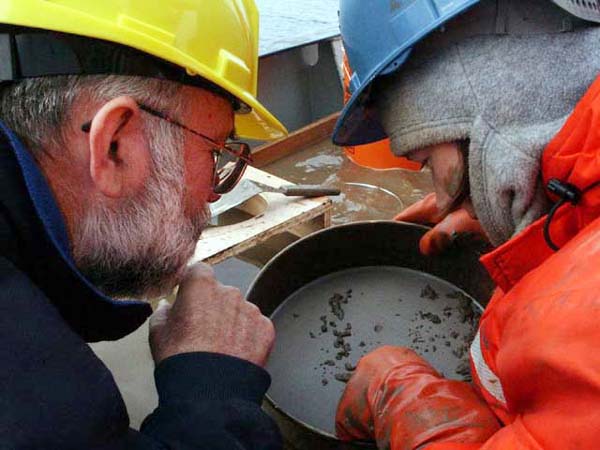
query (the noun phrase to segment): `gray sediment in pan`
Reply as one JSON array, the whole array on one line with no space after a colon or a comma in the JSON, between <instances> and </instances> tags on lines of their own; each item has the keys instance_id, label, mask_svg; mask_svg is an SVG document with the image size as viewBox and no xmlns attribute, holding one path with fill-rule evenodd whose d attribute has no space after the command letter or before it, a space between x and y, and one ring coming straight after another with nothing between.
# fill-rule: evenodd
<instances>
[{"instance_id":1,"label":"gray sediment in pan","mask_svg":"<svg viewBox=\"0 0 600 450\"><path fill-rule=\"evenodd\" d=\"M277 340L267 367L272 377L272 384L268 394L275 405L293 418L327 434L334 435L335 415L336 407L347 382L360 358L369 352L383 345L409 346L422 356L447 378L462 380L469 379L468 350L477 328L479 308L471 297L450 283L425 273L405 268L389 266L350 268L319 278L288 297L272 314L277 332Z\"/></svg>"}]
</instances>

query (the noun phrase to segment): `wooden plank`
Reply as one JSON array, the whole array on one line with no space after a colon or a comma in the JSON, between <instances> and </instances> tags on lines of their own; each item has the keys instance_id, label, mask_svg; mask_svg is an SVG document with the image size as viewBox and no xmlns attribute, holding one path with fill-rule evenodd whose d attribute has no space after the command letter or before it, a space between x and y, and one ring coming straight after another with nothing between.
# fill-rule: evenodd
<instances>
[{"instance_id":1,"label":"wooden plank","mask_svg":"<svg viewBox=\"0 0 600 450\"><path fill-rule=\"evenodd\" d=\"M325 214L322 214L309 221L299 224L290 229L289 232L299 238L301 238L321 229L327 228L330 226L331 216L331 211L326 211ZM325 225L329 223L329 225Z\"/></svg>"},{"instance_id":2,"label":"wooden plank","mask_svg":"<svg viewBox=\"0 0 600 450\"><path fill-rule=\"evenodd\" d=\"M328 209L328 205L324 204L317 208L307 211L287 220L283 221L276 225L263 229L256 233L252 233L249 227L244 229L245 233L236 232L236 237L231 233L221 237L229 240L230 245L210 256L205 258L201 258L193 257L192 263L201 260L209 264L216 264L256 246L276 235L283 232L292 230L294 227L325 213ZM264 223L264 218L259 218L258 221L251 225L256 230L260 229ZM235 244L231 239L239 239ZM198 244L202 245L202 241Z\"/></svg>"},{"instance_id":3,"label":"wooden plank","mask_svg":"<svg viewBox=\"0 0 600 450\"><path fill-rule=\"evenodd\" d=\"M310 198L286 197L280 194L264 192L259 195L266 203L266 208L263 213L242 222L231 225L205 229L199 241L192 262L199 261L204 261L210 264L215 264L251 248L284 231L289 231L302 224L315 220L314 225L305 229L305 231L312 231L322 224L330 223L330 212L333 204L328 197ZM286 181L253 167L248 167L244 177L275 187L290 183Z\"/></svg>"},{"instance_id":4,"label":"wooden plank","mask_svg":"<svg viewBox=\"0 0 600 450\"><path fill-rule=\"evenodd\" d=\"M260 168L297 151L301 150L312 144L319 142L331 136L336 122L340 113L338 112L313 123L290 134L286 137L259 147L253 151L252 155L254 167Z\"/></svg>"}]
</instances>

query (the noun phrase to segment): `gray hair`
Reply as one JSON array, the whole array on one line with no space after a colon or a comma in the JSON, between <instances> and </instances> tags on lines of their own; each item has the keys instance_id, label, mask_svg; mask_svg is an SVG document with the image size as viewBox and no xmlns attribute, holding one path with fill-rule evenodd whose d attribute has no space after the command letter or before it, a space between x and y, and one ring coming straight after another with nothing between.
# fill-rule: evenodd
<instances>
[{"instance_id":1,"label":"gray hair","mask_svg":"<svg viewBox=\"0 0 600 450\"><path fill-rule=\"evenodd\" d=\"M118 204L101 201L88 201L80 218L72 222L71 249L74 261L84 276L106 294L118 297L146 297L168 292L180 281L209 215L206 206L187 215L185 205L185 171L183 153L184 136L182 130L163 120L145 114L144 127L153 164L145 188L134 197L121 199ZM68 144L68 137L74 132L80 132L81 125L92 118L95 107L122 95L129 95L139 102L177 117L185 107L187 97L181 94L182 85L157 79L117 76L59 76L26 80L9 85L0 91L0 117L24 142L40 162L53 157ZM91 117L74 117L75 110L79 111L79 104Z\"/></svg>"},{"instance_id":2,"label":"gray hair","mask_svg":"<svg viewBox=\"0 0 600 450\"><path fill-rule=\"evenodd\" d=\"M167 109L171 112L176 112L181 106L178 99L182 85L172 82L156 79L139 77L108 75L97 75L93 76L57 76L28 79L9 84L0 90L0 117L19 137L38 158L44 153L49 154L51 149L64 147L73 106L78 98L86 98L86 102L97 102L108 101L122 95L129 95L138 101L159 109ZM70 124L74 128L78 127L82 124Z\"/></svg>"}]
</instances>

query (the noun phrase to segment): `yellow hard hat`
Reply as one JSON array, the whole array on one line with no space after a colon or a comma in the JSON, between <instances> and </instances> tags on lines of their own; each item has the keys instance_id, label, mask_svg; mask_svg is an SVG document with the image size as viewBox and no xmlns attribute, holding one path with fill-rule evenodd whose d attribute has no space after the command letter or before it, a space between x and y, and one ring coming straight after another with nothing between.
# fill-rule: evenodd
<instances>
[{"instance_id":1,"label":"yellow hard hat","mask_svg":"<svg viewBox=\"0 0 600 450\"><path fill-rule=\"evenodd\" d=\"M0 48L0 53L12 52L3 58L4 67L0 68L0 81L63 74L90 74L109 73L151 76L201 86L216 86L237 99L240 106L237 110L235 120L236 133L239 137L261 140L278 139L287 133L285 127L257 101L258 43L258 12L253 0L1 0L0 5ZM21 49L21 53L15 54L15 49Z\"/></svg>"}]
</instances>

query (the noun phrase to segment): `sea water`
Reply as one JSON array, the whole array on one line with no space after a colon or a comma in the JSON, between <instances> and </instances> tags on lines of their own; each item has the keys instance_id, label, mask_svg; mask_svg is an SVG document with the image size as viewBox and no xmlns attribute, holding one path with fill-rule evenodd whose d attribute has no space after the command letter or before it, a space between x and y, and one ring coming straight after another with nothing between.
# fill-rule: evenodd
<instances>
[{"instance_id":1,"label":"sea water","mask_svg":"<svg viewBox=\"0 0 600 450\"><path fill-rule=\"evenodd\" d=\"M339 0L255 0L259 10L260 22L259 55L266 55L322 39L329 38L339 34L339 25L338 18Z\"/></svg>"}]
</instances>

